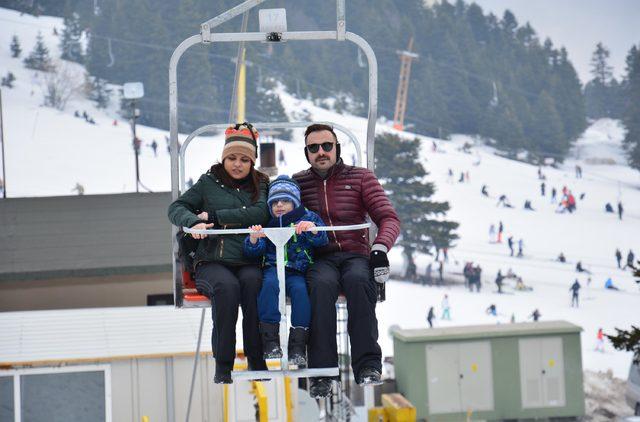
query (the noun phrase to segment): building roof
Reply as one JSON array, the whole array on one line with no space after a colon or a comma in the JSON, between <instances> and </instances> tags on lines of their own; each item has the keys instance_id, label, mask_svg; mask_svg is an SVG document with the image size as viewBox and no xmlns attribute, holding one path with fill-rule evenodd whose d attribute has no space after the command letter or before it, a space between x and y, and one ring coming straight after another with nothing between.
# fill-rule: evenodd
<instances>
[{"instance_id":1,"label":"building roof","mask_svg":"<svg viewBox=\"0 0 640 422\"><path fill-rule=\"evenodd\" d=\"M176 309L171 306L104 308L44 311L0 312L0 331L2 339L0 343L0 369L14 366L31 365L43 365L78 362L103 361L144 356L149 357L182 354L193 354L196 350L201 311L197 309ZM206 313L201 348L202 352L211 352L210 337L212 325L210 309Z\"/></svg>"},{"instance_id":2,"label":"building roof","mask_svg":"<svg viewBox=\"0 0 640 422\"><path fill-rule=\"evenodd\" d=\"M393 337L403 342L426 342L450 340L464 340L485 338L534 336L540 335L578 333L582 331L581 327L565 321L540 321L538 322L529 322L505 324L460 326L432 329L428 328L424 329L396 329L392 330Z\"/></svg>"},{"instance_id":3,"label":"building roof","mask_svg":"<svg viewBox=\"0 0 640 422\"><path fill-rule=\"evenodd\" d=\"M170 202L170 193L141 193L31 198L10 198L0 200L0 280L33 279L169 271L171 262L171 246L170 223L167 217L167 209Z\"/></svg>"}]
</instances>

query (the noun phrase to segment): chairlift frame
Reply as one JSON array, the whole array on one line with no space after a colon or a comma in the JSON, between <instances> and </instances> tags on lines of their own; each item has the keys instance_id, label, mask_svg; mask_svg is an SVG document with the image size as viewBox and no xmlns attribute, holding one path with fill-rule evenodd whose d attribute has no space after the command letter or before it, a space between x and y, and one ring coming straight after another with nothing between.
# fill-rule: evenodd
<instances>
[{"instance_id":1,"label":"chairlift frame","mask_svg":"<svg viewBox=\"0 0 640 422\"><path fill-rule=\"evenodd\" d=\"M366 151L366 168L373 170L374 164L374 146L378 93L377 89L378 77L377 59L373 50L366 40L354 33L346 31L345 0L336 0L336 31L287 31L275 34L263 32L220 33L212 32L214 28L229 20L254 8L267 0L247 0L240 4L201 24L200 33L187 38L180 43L171 56L169 67L170 145L171 171L171 191L172 201L176 200L185 188L185 157L187 148L195 137L204 133L225 129L229 123L207 125L200 127L189 134L182 147L178 152L178 97L177 68L181 57L189 48L197 44L209 44L229 42L263 42L324 41L352 42L365 54L368 64L368 105ZM335 376L339 374L338 368L311 368L304 370L289 370L286 348L287 338L286 324L280 323L280 335L283 354L280 371L250 371L233 373L233 379L270 378L276 376L304 377L315 376ZM293 233L293 228L273 228L264 229L269 238L276 243L278 259L278 276L280 287L279 306L283 321L286 321L285 285L284 274L284 246ZM208 300L184 306L182 270L178 264L178 245L176 237L179 228L172 225L172 257L174 281L174 299L177 307L195 307L205 308L209 306ZM280 129L301 128L317 122L289 122L257 123L253 125L258 129ZM184 227L183 232L216 235L249 233L249 229L229 230L194 230ZM361 150L359 142L353 133L343 126L327 122L346 135L356 148L358 165L361 159ZM370 222L360 225L316 228L323 231L361 229L371 227ZM203 309L194 368L194 380L200 344L205 309ZM365 392L366 402L372 403L372 390L368 387ZM193 390L193 384L186 416L188 420ZM370 229L370 237L374 234Z\"/></svg>"}]
</instances>

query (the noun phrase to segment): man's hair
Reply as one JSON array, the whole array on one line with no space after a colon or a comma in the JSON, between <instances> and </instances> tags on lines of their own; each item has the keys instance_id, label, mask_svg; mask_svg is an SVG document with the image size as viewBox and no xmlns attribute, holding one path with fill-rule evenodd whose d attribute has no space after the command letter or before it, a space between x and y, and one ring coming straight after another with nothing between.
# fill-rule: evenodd
<instances>
[{"instance_id":1,"label":"man's hair","mask_svg":"<svg viewBox=\"0 0 640 422\"><path fill-rule=\"evenodd\" d=\"M304 135L305 143L306 145L307 138L311 133L319 131L327 131L331 132L333 136L336 143L338 142L336 133L334 131L333 127L329 125L323 124L313 124L307 127Z\"/></svg>"}]
</instances>

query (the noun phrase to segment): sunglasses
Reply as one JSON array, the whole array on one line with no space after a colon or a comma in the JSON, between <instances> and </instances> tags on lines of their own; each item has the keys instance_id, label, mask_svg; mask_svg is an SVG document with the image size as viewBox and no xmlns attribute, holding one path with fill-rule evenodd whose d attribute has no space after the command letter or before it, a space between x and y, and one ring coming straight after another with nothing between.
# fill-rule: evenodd
<instances>
[{"instance_id":1,"label":"sunglasses","mask_svg":"<svg viewBox=\"0 0 640 422\"><path fill-rule=\"evenodd\" d=\"M319 144L310 144L306 146L306 149L311 153L317 153L321 147L324 152L330 152L333 148L335 144L334 142L328 142L330 141Z\"/></svg>"}]
</instances>

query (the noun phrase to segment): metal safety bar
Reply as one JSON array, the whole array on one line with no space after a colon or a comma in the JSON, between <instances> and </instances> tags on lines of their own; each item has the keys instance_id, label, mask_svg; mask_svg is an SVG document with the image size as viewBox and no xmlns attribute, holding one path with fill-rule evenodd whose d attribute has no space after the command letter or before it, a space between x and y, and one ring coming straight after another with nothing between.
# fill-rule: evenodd
<instances>
[{"instance_id":1,"label":"metal safety bar","mask_svg":"<svg viewBox=\"0 0 640 422\"><path fill-rule=\"evenodd\" d=\"M254 371L232 372L233 379L256 379L267 378L279 372L278 376L305 377L324 376L339 376L339 368L316 368L289 370L287 345L288 341L288 321L286 309L286 297L285 252L286 244L295 232L295 227L268 227L261 230L276 247L276 265L279 290L278 305L281 316L279 327L279 334L282 353L279 371ZM226 235L249 234L255 232L250 229L196 229L183 227L185 233L213 235ZM367 229L371 227L371 222L355 225L313 227L304 231L341 231Z\"/></svg>"}]
</instances>

